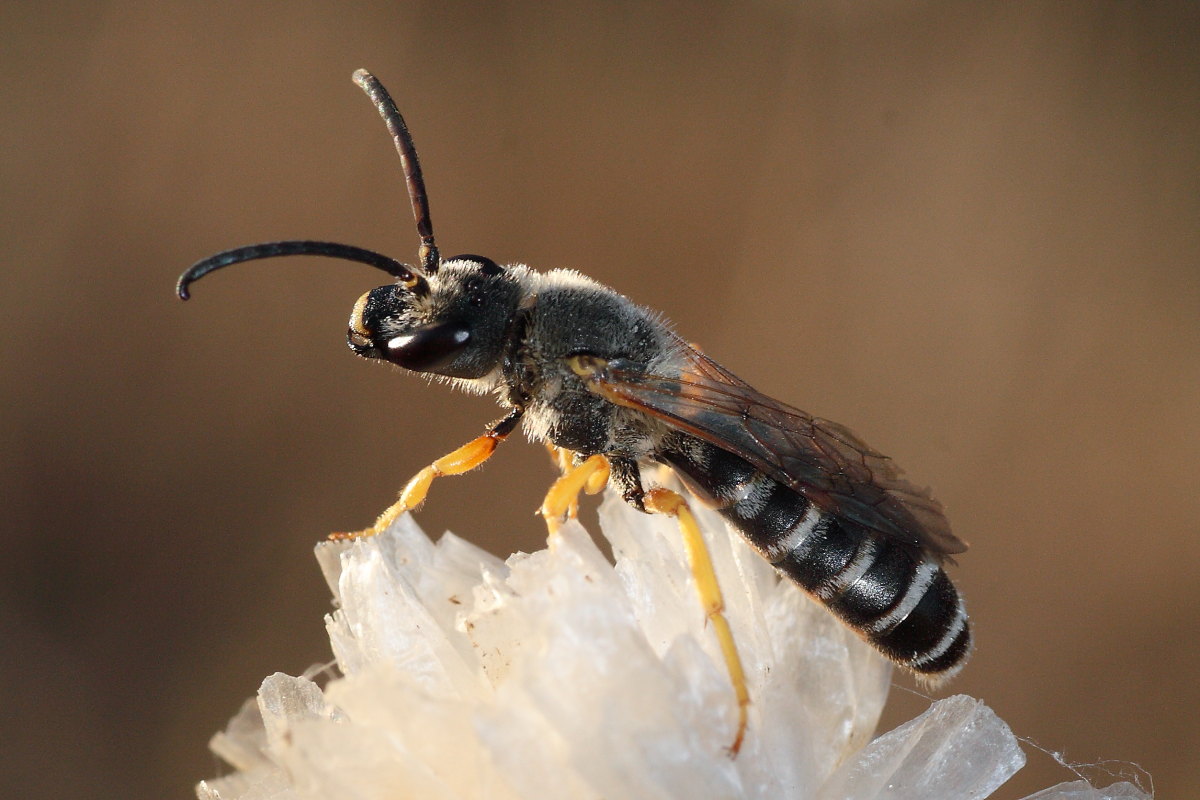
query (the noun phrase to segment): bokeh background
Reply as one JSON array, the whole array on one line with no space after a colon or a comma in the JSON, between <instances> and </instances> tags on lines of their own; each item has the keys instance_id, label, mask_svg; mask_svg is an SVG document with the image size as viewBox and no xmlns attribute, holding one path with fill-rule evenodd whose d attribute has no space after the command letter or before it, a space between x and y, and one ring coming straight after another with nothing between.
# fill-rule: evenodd
<instances>
[{"instance_id":1,"label":"bokeh background","mask_svg":"<svg viewBox=\"0 0 1200 800\"><path fill-rule=\"evenodd\" d=\"M321 619L330 602L310 550L327 531L365 526L416 469L480 431L496 408L351 357L343 338L351 303L383 277L364 267L315 259L250 264L202 282L186 307L171 293L176 275L196 259L229 246L276 238L329 238L413 258L415 241L397 159L374 110L348 78L361 65L383 78L407 115L422 153L442 250L580 270L671 316L684 334L767 393L850 426L936 490L971 549L956 572L978 629L978 652L953 689L982 697L1018 732L1075 762L1128 759L1153 773L1161 797L1200 796L1200 458L1200 17L1196 3L715 2L661 3L174 3L122 0L0 5L2 256L0 379L3 558L0 562L0 679L4 688L0 777L8 797L188 797L194 781L220 771L205 742L272 671L299 672L330 657ZM552 473L541 450L514 439L477 475L438 483L420 519L432 532L451 528L499 553L538 547L543 534L532 514ZM1015 798L1073 776L1032 749L1029 766L997 797ZM912 717L927 701L897 689L885 724Z\"/></svg>"}]
</instances>

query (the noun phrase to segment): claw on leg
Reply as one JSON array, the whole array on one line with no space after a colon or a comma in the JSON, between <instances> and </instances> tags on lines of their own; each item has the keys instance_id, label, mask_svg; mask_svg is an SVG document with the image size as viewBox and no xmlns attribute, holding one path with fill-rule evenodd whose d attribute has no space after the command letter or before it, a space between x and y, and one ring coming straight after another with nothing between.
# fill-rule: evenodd
<instances>
[{"instance_id":1,"label":"claw on leg","mask_svg":"<svg viewBox=\"0 0 1200 800\"><path fill-rule=\"evenodd\" d=\"M684 498L675 492L660 487L645 493L644 504L648 511L670 515L677 519L691 570L706 617L713 625L736 697L738 708L738 725L734 741L729 749L730 757L737 757L747 729L747 711L750 700L744 672L732 633L724 613L724 602L709 553L699 528Z\"/></svg>"},{"instance_id":2,"label":"claw on leg","mask_svg":"<svg viewBox=\"0 0 1200 800\"><path fill-rule=\"evenodd\" d=\"M590 495L599 492L607 484L609 469L606 459L600 455L593 455L577 466L572 467L556 480L548 492L539 511L545 520L552 541L561 526L563 519L573 517L578 501L579 494L586 490Z\"/></svg>"}]
</instances>

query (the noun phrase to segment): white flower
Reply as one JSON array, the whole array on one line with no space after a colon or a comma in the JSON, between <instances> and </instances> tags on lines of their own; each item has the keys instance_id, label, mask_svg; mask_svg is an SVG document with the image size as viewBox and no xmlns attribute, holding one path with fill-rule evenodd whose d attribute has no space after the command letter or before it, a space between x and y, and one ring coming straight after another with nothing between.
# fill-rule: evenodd
<instances>
[{"instance_id":1,"label":"white flower","mask_svg":"<svg viewBox=\"0 0 1200 800\"><path fill-rule=\"evenodd\" d=\"M675 798L921 798L984 798L1023 765L1025 759L1008 727L979 701L961 695L941 700L915 720L870 741L889 688L890 665L763 561L711 513L697 509L726 598L728 615L746 670L752 699L747 739L736 760L726 755L736 727L736 706L719 650L694 594L674 519L640 514L610 495L601 508L601 529L612 544L616 565L610 564L579 524L567 524L554 548L500 560L449 533L433 544L407 514L380 537L319 545L316 551L339 608L325 619L341 676L322 688L307 678L274 674L210 746L237 771L197 786L201 800L312 798L504 800ZM1097 791L1083 781L1051 788L1027 800L1137 800L1148 797L1126 782Z\"/></svg>"}]
</instances>

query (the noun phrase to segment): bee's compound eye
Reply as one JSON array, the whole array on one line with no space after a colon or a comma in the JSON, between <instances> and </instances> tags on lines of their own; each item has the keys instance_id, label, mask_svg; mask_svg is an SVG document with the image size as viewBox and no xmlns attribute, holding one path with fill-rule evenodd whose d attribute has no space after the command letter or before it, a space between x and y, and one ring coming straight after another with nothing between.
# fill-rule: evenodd
<instances>
[{"instance_id":1,"label":"bee's compound eye","mask_svg":"<svg viewBox=\"0 0 1200 800\"><path fill-rule=\"evenodd\" d=\"M434 372L451 363L470 342L470 333L467 327L451 322L421 328L395 337L387 341L383 358L407 369L424 372Z\"/></svg>"}]
</instances>

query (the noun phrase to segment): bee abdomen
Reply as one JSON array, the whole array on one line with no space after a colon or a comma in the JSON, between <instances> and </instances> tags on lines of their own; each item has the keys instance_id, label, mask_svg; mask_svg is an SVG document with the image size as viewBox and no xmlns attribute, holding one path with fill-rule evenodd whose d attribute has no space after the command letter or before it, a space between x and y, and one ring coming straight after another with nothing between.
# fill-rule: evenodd
<instances>
[{"instance_id":1,"label":"bee abdomen","mask_svg":"<svg viewBox=\"0 0 1200 800\"><path fill-rule=\"evenodd\" d=\"M711 500L718 510L771 563L892 660L913 671L936 679L950 676L961 667L970 651L970 630L962 600L937 559L915 547L871 531L820 510L799 493L764 474L739 457L714 447L700 459L674 454L663 455L663 460L677 470L699 494Z\"/></svg>"},{"instance_id":2,"label":"bee abdomen","mask_svg":"<svg viewBox=\"0 0 1200 800\"><path fill-rule=\"evenodd\" d=\"M888 657L913 671L933 676L953 674L964 663L970 647L970 632L963 603L953 584L937 562L892 539L859 530L827 514L812 511L818 518L809 534L791 550L773 562L785 574L820 600L837 616Z\"/></svg>"}]
</instances>

